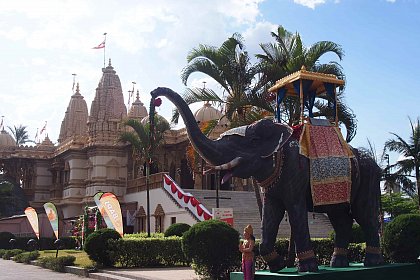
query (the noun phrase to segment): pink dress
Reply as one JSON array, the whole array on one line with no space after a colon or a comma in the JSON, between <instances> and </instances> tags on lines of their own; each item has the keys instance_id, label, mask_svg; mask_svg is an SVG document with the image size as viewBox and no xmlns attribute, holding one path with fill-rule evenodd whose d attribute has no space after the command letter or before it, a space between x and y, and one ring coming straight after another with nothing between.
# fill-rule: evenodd
<instances>
[{"instance_id":1,"label":"pink dress","mask_svg":"<svg viewBox=\"0 0 420 280\"><path fill-rule=\"evenodd\" d=\"M254 274L255 270L254 265L254 254L251 248L251 244L252 244L252 246L254 241L250 240L244 240L243 246L242 259L242 271L244 276L244 280L253 280L254 278Z\"/></svg>"}]
</instances>

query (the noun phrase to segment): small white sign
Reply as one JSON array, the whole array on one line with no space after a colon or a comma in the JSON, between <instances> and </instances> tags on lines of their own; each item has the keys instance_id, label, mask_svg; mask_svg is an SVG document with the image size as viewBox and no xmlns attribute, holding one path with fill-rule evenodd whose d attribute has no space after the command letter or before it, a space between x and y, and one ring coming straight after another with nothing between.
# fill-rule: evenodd
<instances>
[{"instance_id":1,"label":"small white sign","mask_svg":"<svg viewBox=\"0 0 420 280\"><path fill-rule=\"evenodd\" d=\"M212 208L213 219L220 220L224 221L230 225L233 226L234 221L233 212L233 208Z\"/></svg>"}]
</instances>

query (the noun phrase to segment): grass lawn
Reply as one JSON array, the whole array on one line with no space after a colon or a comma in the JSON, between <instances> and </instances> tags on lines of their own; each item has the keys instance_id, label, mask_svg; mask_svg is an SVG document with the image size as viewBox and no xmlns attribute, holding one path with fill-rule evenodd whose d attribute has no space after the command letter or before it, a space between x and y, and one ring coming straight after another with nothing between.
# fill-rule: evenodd
<instances>
[{"instance_id":1,"label":"grass lawn","mask_svg":"<svg viewBox=\"0 0 420 280\"><path fill-rule=\"evenodd\" d=\"M89 258L85 251L77 250L59 250L58 255L58 256L62 256L71 255L76 257L75 264L76 266L86 268L93 267L94 263ZM46 250L44 251L39 251L40 253L40 258L45 257L51 256L55 257L56 253L56 250Z\"/></svg>"}]
</instances>

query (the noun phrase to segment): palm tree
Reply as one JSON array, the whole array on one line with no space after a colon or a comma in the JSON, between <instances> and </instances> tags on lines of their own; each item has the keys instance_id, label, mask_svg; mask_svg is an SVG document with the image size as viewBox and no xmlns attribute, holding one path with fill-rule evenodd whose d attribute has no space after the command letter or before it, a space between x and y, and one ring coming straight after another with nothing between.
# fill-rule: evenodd
<instances>
[{"instance_id":1,"label":"palm tree","mask_svg":"<svg viewBox=\"0 0 420 280\"><path fill-rule=\"evenodd\" d=\"M260 62L259 66L263 75L260 82L265 82L269 86L275 85L276 81L290 74L299 70L304 66L309 71L335 75L340 79L346 79L343 70L339 63L332 61L328 63L320 63L319 61L322 56L328 53L333 53L341 60L345 54L340 45L330 41L320 41L313 44L310 48L305 47L298 32L294 34L288 31L284 27L279 26L276 33L272 31L271 36L275 39L275 43L259 44L264 53L256 55ZM339 122L345 125L347 132L346 139L349 143L356 133L356 121L355 116L349 108L343 103L343 88L341 88L337 95L337 109ZM292 97L286 97L282 105L285 116L284 122L292 125L299 121L300 111L300 107L298 98ZM323 101L317 100L314 105L318 110L313 116L323 116L332 118L333 112Z\"/></svg>"},{"instance_id":2,"label":"palm tree","mask_svg":"<svg viewBox=\"0 0 420 280\"><path fill-rule=\"evenodd\" d=\"M156 165L153 159L154 155L152 153L152 145L157 148L164 142L164 132L170 129L170 125L161 117L154 115L154 123L155 127L153 135L153 139L150 139L150 122L144 125L135 119L129 119L123 122L125 125L130 127L135 131L125 131L120 134L119 141L122 142L127 142L132 145L133 153L135 160L135 166L137 164L142 160L146 160L146 187L147 207L147 236L151 237L150 220L150 209L149 186L149 170L152 169L152 173L154 172ZM148 162L150 158L152 162Z\"/></svg>"},{"instance_id":3,"label":"palm tree","mask_svg":"<svg viewBox=\"0 0 420 280\"><path fill-rule=\"evenodd\" d=\"M416 182L417 190L417 194L420 194L420 118L417 118L417 122L413 124L412 120L409 118L411 129L411 134L408 141L405 140L400 136L395 133L390 133L396 138L387 140L384 145L384 155L388 151L398 152L400 154L405 158L400 160L399 160L394 164L389 166L390 169L397 169L393 174L397 176L403 175L409 177L415 178ZM406 183L407 185L414 184L411 181ZM418 205L420 210L420 199L419 197ZM415 175L412 177L413 170Z\"/></svg>"},{"instance_id":4,"label":"palm tree","mask_svg":"<svg viewBox=\"0 0 420 280\"><path fill-rule=\"evenodd\" d=\"M225 104L225 113L232 126L247 124L255 120L255 115L265 111L273 111L269 103L263 98L258 98L258 92L262 85L258 79L259 67L251 64L249 55L245 50L243 39L240 34L236 33L229 38L218 48L206 45L200 45L192 50L187 57L188 64L182 71L181 76L182 82L186 85L189 77L192 73L199 72L203 73L214 79L221 86L225 98L221 98L211 90L207 89L187 89L184 98L188 104L200 101L214 101L220 104Z\"/></svg>"},{"instance_id":5,"label":"palm tree","mask_svg":"<svg viewBox=\"0 0 420 280\"><path fill-rule=\"evenodd\" d=\"M35 143L35 141L29 139L28 133L26 129L28 127L21 125L19 125L19 127L14 126L13 130L12 128L8 126L8 128L12 134L12 135L16 142L16 145L22 145L28 142L32 142Z\"/></svg>"},{"instance_id":6,"label":"palm tree","mask_svg":"<svg viewBox=\"0 0 420 280\"><path fill-rule=\"evenodd\" d=\"M148 123L144 125L137 120L133 119L128 119L123 123L127 126L130 127L135 131L125 131L120 134L119 139L120 142L127 142L132 145L133 153L137 162L154 157L150 154L150 150L151 142L149 136L150 125ZM170 129L170 125L161 117L155 116L155 126L153 143L154 147L158 147L163 143L164 139L164 132Z\"/></svg>"}]
</instances>

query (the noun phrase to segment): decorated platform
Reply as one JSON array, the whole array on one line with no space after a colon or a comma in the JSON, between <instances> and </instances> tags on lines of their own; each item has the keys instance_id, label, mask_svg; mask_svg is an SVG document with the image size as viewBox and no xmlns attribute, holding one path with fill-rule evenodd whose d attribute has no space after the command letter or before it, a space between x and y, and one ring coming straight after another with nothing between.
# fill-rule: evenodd
<instances>
[{"instance_id":1,"label":"decorated platform","mask_svg":"<svg viewBox=\"0 0 420 280\"><path fill-rule=\"evenodd\" d=\"M344 268L332 268L328 266L319 266L319 271L315 273L308 272L304 273L297 273L297 268L286 268L276 273L271 273L268 271L257 271L255 275L255 280L276 280L297 279L302 278L306 280L313 279L331 280L335 279L344 280L351 280L355 279L360 280L395 280L393 279L403 280L420 279L420 264L391 264L375 267L365 267L360 263L350 264L350 267ZM232 272L230 275L230 280L244 280L242 272Z\"/></svg>"}]
</instances>

